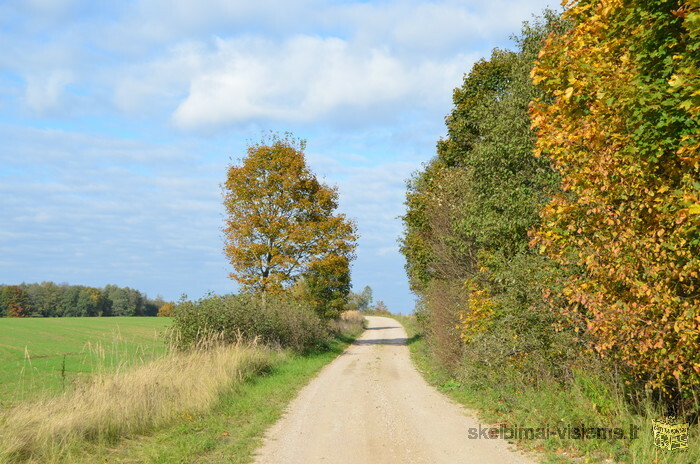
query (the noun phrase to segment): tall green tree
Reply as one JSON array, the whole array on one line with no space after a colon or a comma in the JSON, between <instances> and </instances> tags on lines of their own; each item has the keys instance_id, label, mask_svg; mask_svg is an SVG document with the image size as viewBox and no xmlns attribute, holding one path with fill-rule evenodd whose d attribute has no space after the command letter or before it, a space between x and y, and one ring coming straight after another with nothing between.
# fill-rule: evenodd
<instances>
[{"instance_id":1,"label":"tall green tree","mask_svg":"<svg viewBox=\"0 0 700 464\"><path fill-rule=\"evenodd\" d=\"M456 363L466 341L491 339L490 344L474 343L469 348L488 347L488 351L478 355L485 360L494 355L508 356L515 353L549 350L553 338L552 317L543 306L541 282L558 272L554 265L530 248L528 233L539 221L539 210L558 189L559 177L548 161L534 156L534 139L527 107L533 99L542 96L531 80L530 73L544 38L552 31L561 27L556 14L546 12L543 19L525 26L516 41L518 47L516 51L494 50L490 58L477 62L453 95L454 107L446 119L448 137L437 144L437 156L409 181L404 220L405 232L401 248L407 259L407 269L412 288L420 297L435 352L441 353L447 364Z\"/></svg>"}]
</instances>

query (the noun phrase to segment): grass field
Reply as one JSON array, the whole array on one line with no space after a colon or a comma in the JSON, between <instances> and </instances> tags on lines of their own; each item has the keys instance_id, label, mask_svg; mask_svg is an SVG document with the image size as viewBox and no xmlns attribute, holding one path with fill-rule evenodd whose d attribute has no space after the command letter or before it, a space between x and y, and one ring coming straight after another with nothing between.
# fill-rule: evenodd
<instances>
[{"instance_id":1,"label":"grass field","mask_svg":"<svg viewBox=\"0 0 700 464\"><path fill-rule=\"evenodd\" d=\"M69 388L88 374L113 370L119 366L128 365L137 360L149 360L165 352L166 346L162 334L170 323L170 318L136 317L82 318L0 318L0 410L24 400L48 394L53 394Z\"/></svg>"},{"instance_id":2,"label":"grass field","mask_svg":"<svg viewBox=\"0 0 700 464\"><path fill-rule=\"evenodd\" d=\"M87 322L88 332L82 344L90 346L97 342L117 344L114 357L118 358L120 352L132 352L127 358L133 361L144 355L164 353L147 363L137 363L132 367L110 371L108 367L70 373L85 379L78 388L70 389L66 393L23 402L0 413L0 462L20 464L70 464L104 462L188 463L249 462L252 452L260 443L265 429L281 416L286 405L319 369L336 357L362 330L361 321L344 320L336 325L341 333L327 344L303 355L269 349L263 346L242 344L205 346L188 351L166 350L160 339L147 334L167 327L167 321L149 319L155 324L134 324L126 329L119 324L119 332L97 321ZM52 347L65 348L55 328L41 326L43 334L36 333L37 328L19 324L20 328L33 335L22 338L17 331L3 327L2 335L12 333L27 346L30 339L38 342L34 348L45 345L45 353ZM104 355L98 350L86 349L83 356L97 358L83 364L89 367L104 363L112 355ZM69 325L62 328L63 337L78 342ZM51 369L44 379L55 383ZM62 356L53 354L53 358L62 361ZM39 370L34 376L39 384Z\"/></svg>"}]
</instances>

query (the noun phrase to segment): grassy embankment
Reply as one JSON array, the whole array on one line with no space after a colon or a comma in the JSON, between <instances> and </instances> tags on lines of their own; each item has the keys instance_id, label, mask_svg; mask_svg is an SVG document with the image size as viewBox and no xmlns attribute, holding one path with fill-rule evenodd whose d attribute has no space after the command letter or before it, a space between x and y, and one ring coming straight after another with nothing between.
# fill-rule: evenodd
<instances>
[{"instance_id":1,"label":"grassy embankment","mask_svg":"<svg viewBox=\"0 0 700 464\"><path fill-rule=\"evenodd\" d=\"M532 450L539 454L543 463L587 463L680 464L695 464L700 462L700 435L697 424L690 427L689 448L686 452L670 452L654 446L651 419L662 417L649 400L641 414L632 410L622 397L621 387L603 382L595 373L580 371L568 388L552 378L552 382L535 384L516 373L496 376L499 380L456 378L437 367L431 361L429 349L414 316L397 316L393 317L403 324L407 331L412 360L427 381L458 402L477 411L481 421L498 427L502 424L507 427L573 427L584 424L590 427L622 428L628 438L633 425L637 430L638 438L609 440L601 439L565 439L555 438L532 440L509 440L522 448Z\"/></svg>"},{"instance_id":2,"label":"grassy embankment","mask_svg":"<svg viewBox=\"0 0 700 464\"><path fill-rule=\"evenodd\" d=\"M25 400L6 412L0 420L0 461L56 463L97 462L246 462L259 442L265 429L280 416L285 406L319 369L334 358L361 329L346 327L345 334L333 340L327 348L302 356L260 347L228 345L185 353L165 353L149 361L133 358L120 366L102 369L63 394L53 395L44 388L40 399ZM149 352L148 346L132 353Z\"/></svg>"}]
</instances>

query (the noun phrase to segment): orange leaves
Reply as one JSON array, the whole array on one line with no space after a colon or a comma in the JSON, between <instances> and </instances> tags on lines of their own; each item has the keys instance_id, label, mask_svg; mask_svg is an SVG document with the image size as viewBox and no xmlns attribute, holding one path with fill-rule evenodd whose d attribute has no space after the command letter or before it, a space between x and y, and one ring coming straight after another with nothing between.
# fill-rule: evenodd
<instances>
[{"instance_id":1,"label":"orange leaves","mask_svg":"<svg viewBox=\"0 0 700 464\"><path fill-rule=\"evenodd\" d=\"M658 2L597 0L572 3L565 16L573 25L565 34L549 37L531 76L551 96L531 104L532 123L537 133L536 152L547 155L562 176L563 195L557 196L541 211L542 226L533 233L531 244L572 271L563 291L573 312L584 320L598 352L620 359L651 387L664 390L669 384L689 386L700 382L697 371L676 367L699 362L700 339L689 335L699 330L693 316L700 306L700 223L700 155L699 101L692 95L699 91L697 73L698 32L688 19L698 4L681 1L674 14Z\"/></svg>"},{"instance_id":2,"label":"orange leaves","mask_svg":"<svg viewBox=\"0 0 700 464\"><path fill-rule=\"evenodd\" d=\"M157 314L158 317L171 317L174 315L175 309L175 305L171 302L167 302L161 306L158 311Z\"/></svg>"},{"instance_id":3,"label":"orange leaves","mask_svg":"<svg viewBox=\"0 0 700 464\"><path fill-rule=\"evenodd\" d=\"M330 256L340 256L347 260L352 260L357 236L354 223L341 214L334 214L338 204L338 189L320 183L306 165L303 150L305 146L301 141L273 136L269 143L250 146L242 164L230 166L224 188L224 204L228 214L223 231L226 236L225 253L235 270L230 276L248 290L256 292L282 292L291 286L313 265L317 266Z\"/></svg>"}]
</instances>

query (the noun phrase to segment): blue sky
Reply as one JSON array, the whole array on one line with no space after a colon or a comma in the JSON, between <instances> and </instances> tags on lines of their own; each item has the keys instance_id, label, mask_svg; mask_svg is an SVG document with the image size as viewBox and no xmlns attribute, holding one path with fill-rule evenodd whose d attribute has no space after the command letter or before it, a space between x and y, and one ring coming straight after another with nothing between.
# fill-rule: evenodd
<instances>
[{"instance_id":1,"label":"blue sky","mask_svg":"<svg viewBox=\"0 0 700 464\"><path fill-rule=\"evenodd\" d=\"M290 131L307 141L307 161L322 180L340 188L341 210L357 222L361 237L353 272L353 285L358 291L368 284L393 312L409 313L414 306L398 249L406 179L435 153L435 142L445 134L444 117L450 110L452 92L477 59L489 56L493 47L509 48L522 22L555 3L545 0L443 1L397 0L393 1L143 0L102 2L75 0L5 0L0 7L0 283L53 281L96 286L117 284L176 301L182 293L196 299L209 291L224 293L235 291L223 253L221 189L228 164L244 156L246 145L268 131Z\"/></svg>"}]
</instances>

